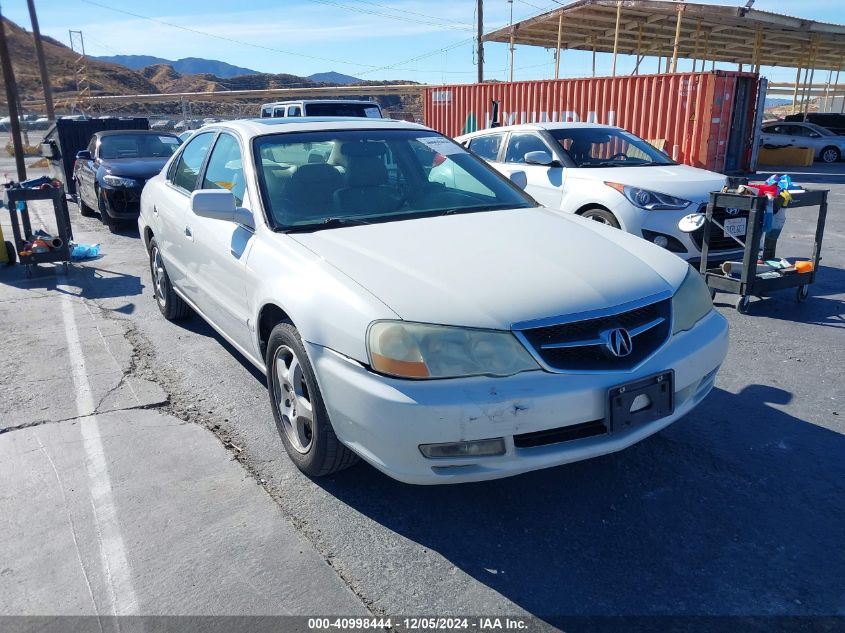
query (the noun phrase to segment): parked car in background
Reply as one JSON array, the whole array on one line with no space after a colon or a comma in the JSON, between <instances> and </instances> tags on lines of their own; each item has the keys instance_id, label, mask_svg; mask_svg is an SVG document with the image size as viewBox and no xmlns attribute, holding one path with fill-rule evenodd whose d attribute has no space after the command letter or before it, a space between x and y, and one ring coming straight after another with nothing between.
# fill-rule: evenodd
<instances>
[{"instance_id":1,"label":"parked car in background","mask_svg":"<svg viewBox=\"0 0 845 633\"><path fill-rule=\"evenodd\" d=\"M814 124L822 127L838 135L845 135L845 114L813 112L805 114L793 114L785 116L783 120L787 122L805 122Z\"/></svg>"},{"instance_id":2,"label":"parked car in background","mask_svg":"<svg viewBox=\"0 0 845 633\"><path fill-rule=\"evenodd\" d=\"M679 231L677 224L681 217L705 207L710 192L721 190L725 183L724 175L677 163L642 139L618 127L588 123L549 123L517 125L487 129L460 136L456 140L506 175L514 171L525 171L528 183L525 190L543 205L621 229L654 243L688 260L700 258L703 230L690 234ZM730 237L716 231L711 237L710 258L727 259L738 254L742 247ZM745 234L745 217L728 224L738 237ZM438 177L447 184L454 177L441 165Z\"/></svg>"},{"instance_id":3,"label":"parked car in background","mask_svg":"<svg viewBox=\"0 0 845 633\"><path fill-rule=\"evenodd\" d=\"M98 132L93 135L86 150L77 153L73 173L80 210L85 215L98 214L104 224L113 230L120 221L134 220L138 217L141 192L147 180L156 175L180 145L180 140L176 135L164 132L131 130Z\"/></svg>"},{"instance_id":4,"label":"parked car in background","mask_svg":"<svg viewBox=\"0 0 845 633\"><path fill-rule=\"evenodd\" d=\"M839 161L845 153L845 136L839 136L827 129L812 123L788 122L782 122L766 123L762 125L761 143L765 146L780 147L806 147L814 149L814 158L829 163L834 163Z\"/></svg>"},{"instance_id":5,"label":"parked car in background","mask_svg":"<svg viewBox=\"0 0 845 633\"><path fill-rule=\"evenodd\" d=\"M314 116L384 118L380 107L377 102L362 100L326 100L308 100L286 101L263 104L260 110L260 118L272 118Z\"/></svg>"},{"instance_id":6,"label":"parked car in background","mask_svg":"<svg viewBox=\"0 0 845 633\"><path fill-rule=\"evenodd\" d=\"M148 251L155 298L165 319L180 319L193 309L267 376L270 404L281 439L294 464L310 476L326 475L353 464L358 456L397 480L426 484L492 479L596 456L629 447L685 415L708 394L727 351L727 322L713 307L708 289L698 272L664 249L598 223L541 208L519 188L462 147L432 130L412 123L374 119L259 119L224 123L198 130L143 190L139 230ZM433 179L434 168L444 165L463 175L447 185Z\"/></svg>"}]
</instances>

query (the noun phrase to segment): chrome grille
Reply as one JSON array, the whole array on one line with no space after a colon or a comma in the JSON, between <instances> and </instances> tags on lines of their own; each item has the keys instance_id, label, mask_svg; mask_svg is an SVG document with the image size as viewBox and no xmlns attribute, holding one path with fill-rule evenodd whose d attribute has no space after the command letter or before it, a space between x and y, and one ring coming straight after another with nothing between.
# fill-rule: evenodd
<instances>
[{"instance_id":1,"label":"chrome grille","mask_svg":"<svg viewBox=\"0 0 845 633\"><path fill-rule=\"evenodd\" d=\"M671 331L671 299L669 298L614 314L571 322L519 329L517 333L541 361L550 369L556 371L607 371L632 369L652 355L668 338ZM609 332L617 328L624 328L631 337L632 348L629 355L620 357L611 353L608 343Z\"/></svg>"}]
</instances>

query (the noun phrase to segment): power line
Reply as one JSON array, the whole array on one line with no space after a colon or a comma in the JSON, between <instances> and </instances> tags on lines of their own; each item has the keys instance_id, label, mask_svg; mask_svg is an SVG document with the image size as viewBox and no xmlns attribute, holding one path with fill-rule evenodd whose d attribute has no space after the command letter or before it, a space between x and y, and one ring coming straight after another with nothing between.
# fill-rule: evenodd
<instances>
[{"instance_id":1,"label":"power line","mask_svg":"<svg viewBox=\"0 0 845 633\"><path fill-rule=\"evenodd\" d=\"M465 30L471 30L471 25L462 23L458 23L422 13L417 12L406 9L405 8L399 9L367 0L357 0L357 2L404 14L409 14L419 16L427 19L428 20L435 20L446 25L454 26L458 26ZM394 17L392 16L388 15L384 17Z\"/></svg>"},{"instance_id":2,"label":"power line","mask_svg":"<svg viewBox=\"0 0 845 633\"><path fill-rule=\"evenodd\" d=\"M330 58L300 53L245 41L192 28L139 14L100 3L93 0L77 0L90 5L131 16L203 36L210 37L241 45L288 55L338 64L350 65L365 68L377 68L377 66Z\"/></svg>"},{"instance_id":3,"label":"power line","mask_svg":"<svg viewBox=\"0 0 845 633\"><path fill-rule=\"evenodd\" d=\"M430 21L430 17L427 21L401 16L397 16L359 7L344 4L330 0L309 0L312 2L335 7L364 14L375 15L409 23L412 23L464 31L472 29L465 27L453 25L451 23L441 24Z\"/></svg>"}]
</instances>

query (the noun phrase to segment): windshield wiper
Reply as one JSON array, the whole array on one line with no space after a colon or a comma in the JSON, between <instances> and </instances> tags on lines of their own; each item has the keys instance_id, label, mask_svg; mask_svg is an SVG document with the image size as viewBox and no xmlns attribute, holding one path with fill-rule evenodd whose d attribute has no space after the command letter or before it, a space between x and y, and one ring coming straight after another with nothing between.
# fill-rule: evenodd
<instances>
[{"instance_id":1,"label":"windshield wiper","mask_svg":"<svg viewBox=\"0 0 845 633\"><path fill-rule=\"evenodd\" d=\"M308 232L353 225L366 225L372 223L364 219L352 217L330 217L318 222L299 225L294 225L280 229L285 233Z\"/></svg>"},{"instance_id":2,"label":"windshield wiper","mask_svg":"<svg viewBox=\"0 0 845 633\"><path fill-rule=\"evenodd\" d=\"M331 217L325 219L320 223L323 228L329 228L338 226L355 225L364 225L372 223L362 218L350 217Z\"/></svg>"},{"instance_id":3,"label":"windshield wiper","mask_svg":"<svg viewBox=\"0 0 845 633\"><path fill-rule=\"evenodd\" d=\"M452 208L443 210L440 215L448 215L464 213L469 213L479 211L486 211L499 210L513 208L524 208L518 205L504 204L498 204L496 205L490 205Z\"/></svg>"}]
</instances>

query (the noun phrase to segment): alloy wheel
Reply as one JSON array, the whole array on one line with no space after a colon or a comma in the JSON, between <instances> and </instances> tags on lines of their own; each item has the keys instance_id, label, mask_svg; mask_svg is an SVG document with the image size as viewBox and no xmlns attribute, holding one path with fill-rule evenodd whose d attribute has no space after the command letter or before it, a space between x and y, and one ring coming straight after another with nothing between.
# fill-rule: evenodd
<instances>
[{"instance_id":1,"label":"alloy wheel","mask_svg":"<svg viewBox=\"0 0 845 633\"><path fill-rule=\"evenodd\" d=\"M296 354L290 347L283 345L275 351L273 366L275 374L275 400L286 436L294 449L300 453L307 453L311 448L313 440L314 413L302 365Z\"/></svg>"}]
</instances>

